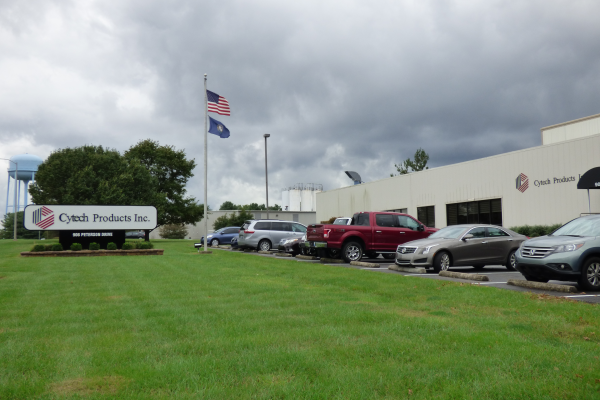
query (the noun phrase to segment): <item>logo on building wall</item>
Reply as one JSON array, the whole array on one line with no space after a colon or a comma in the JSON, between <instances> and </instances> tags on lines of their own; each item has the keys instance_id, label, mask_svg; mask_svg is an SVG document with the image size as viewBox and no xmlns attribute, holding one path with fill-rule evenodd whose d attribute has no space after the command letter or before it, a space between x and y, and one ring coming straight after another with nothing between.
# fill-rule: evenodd
<instances>
[{"instance_id":1,"label":"logo on building wall","mask_svg":"<svg viewBox=\"0 0 600 400\"><path fill-rule=\"evenodd\" d=\"M35 225L43 229L47 228L54 224L54 215L52 210L44 206L42 206L33 212L32 219Z\"/></svg>"},{"instance_id":2,"label":"logo on building wall","mask_svg":"<svg viewBox=\"0 0 600 400\"><path fill-rule=\"evenodd\" d=\"M523 193L527 189L529 185L529 181L527 176L525 174L521 173L516 179L516 189Z\"/></svg>"}]
</instances>

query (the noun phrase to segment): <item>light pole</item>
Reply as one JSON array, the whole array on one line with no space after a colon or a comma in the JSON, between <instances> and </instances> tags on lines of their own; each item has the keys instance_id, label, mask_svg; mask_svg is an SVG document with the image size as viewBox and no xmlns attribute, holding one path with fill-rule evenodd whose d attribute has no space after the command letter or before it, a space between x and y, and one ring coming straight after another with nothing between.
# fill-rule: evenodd
<instances>
[{"instance_id":1,"label":"light pole","mask_svg":"<svg viewBox=\"0 0 600 400\"><path fill-rule=\"evenodd\" d=\"M17 190L18 168L18 163L9 159L1 158L0 159L9 161L10 162L14 163L16 167L15 170L15 177L14 198L13 202L14 224L14 239L16 242L17 238L17 212L18 210L16 209L17 205Z\"/></svg>"},{"instance_id":2,"label":"light pole","mask_svg":"<svg viewBox=\"0 0 600 400\"><path fill-rule=\"evenodd\" d=\"M265 142L265 168L266 188L266 201L267 219L269 219L269 211L268 192L268 179L267 158L267 140L270 136L270 134L264 134Z\"/></svg>"}]
</instances>

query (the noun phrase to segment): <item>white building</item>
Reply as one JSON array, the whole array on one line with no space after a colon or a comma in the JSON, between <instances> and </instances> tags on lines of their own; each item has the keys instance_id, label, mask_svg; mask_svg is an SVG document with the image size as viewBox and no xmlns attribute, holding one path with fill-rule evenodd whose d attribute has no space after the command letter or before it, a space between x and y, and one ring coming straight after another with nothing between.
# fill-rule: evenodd
<instances>
[{"instance_id":1,"label":"white building","mask_svg":"<svg viewBox=\"0 0 600 400\"><path fill-rule=\"evenodd\" d=\"M588 191L576 189L579 177L592 168L600 166L600 114L543 128L542 129L542 146L536 147L485 158L384 179L378 181L317 193L316 221L321 221L336 216L351 216L358 211L401 211L413 215L427 225L439 228L459 223L495 223L508 227L524 225L565 223L588 212ZM590 205L592 213L600 213L600 190L590 190Z\"/></svg>"}]
</instances>

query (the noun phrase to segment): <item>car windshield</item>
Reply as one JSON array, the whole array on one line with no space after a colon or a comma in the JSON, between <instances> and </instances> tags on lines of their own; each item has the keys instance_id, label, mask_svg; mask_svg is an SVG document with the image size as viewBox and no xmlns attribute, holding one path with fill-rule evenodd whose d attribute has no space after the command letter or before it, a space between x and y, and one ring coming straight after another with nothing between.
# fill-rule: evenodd
<instances>
[{"instance_id":1,"label":"car windshield","mask_svg":"<svg viewBox=\"0 0 600 400\"><path fill-rule=\"evenodd\" d=\"M566 224L548 236L600 236L600 219L596 218L591 219L589 218L580 218L572 221Z\"/></svg>"},{"instance_id":2,"label":"car windshield","mask_svg":"<svg viewBox=\"0 0 600 400\"><path fill-rule=\"evenodd\" d=\"M440 238L457 239L461 237L465 230L465 227L461 227L452 226L443 228L436 232L430 235L428 238Z\"/></svg>"}]
</instances>

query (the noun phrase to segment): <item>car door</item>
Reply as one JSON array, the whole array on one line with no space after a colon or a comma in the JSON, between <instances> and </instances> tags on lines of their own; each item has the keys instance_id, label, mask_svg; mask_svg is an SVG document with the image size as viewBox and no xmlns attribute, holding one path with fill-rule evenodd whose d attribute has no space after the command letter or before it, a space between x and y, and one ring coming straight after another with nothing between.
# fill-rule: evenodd
<instances>
[{"instance_id":1,"label":"car door","mask_svg":"<svg viewBox=\"0 0 600 400\"><path fill-rule=\"evenodd\" d=\"M486 227L474 227L463 236L470 235L474 235L471 238L459 240L451 250L452 251L453 265L467 265L484 264L489 260L486 232Z\"/></svg>"},{"instance_id":2,"label":"car door","mask_svg":"<svg viewBox=\"0 0 600 400\"><path fill-rule=\"evenodd\" d=\"M222 238L222 243L226 244L230 244L233 237L237 237L239 233L239 228L228 228L223 231L221 236Z\"/></svg>"},{"instance_id":3,"label":"car door","mask_svg":"<svg viewBox=\"0 0 600 400\"><path fill-rule=\"evenodd\" d=\"M281 239L291 236L292 231L290 223L277 221L278 222L272 222L271 230L270 235L273 246L275 246L279 243Z\"/></svg>"},{"instance_id":4,"label":"car door","mask_svg":"<svg viewBox=\"0 0 600 400\"><path fill-rule=\"evenodd\" d=\"M399 238L401 240L397 242L396 245L423 238L427 236L423 234L423 231L418 231L421 224L409 216L405 215L398 215L397 217L399 229Z\"/></svg>"},{"instance_id":5,"label":"car door","mask_svg":"<svg viewBox=\"0 0 600 400\"><path fill-rule=\"evenodd\" d=\"M487 233L488 241L487 245L489 249L489 253L494 262L499 264L503 264L507 260L509 252L515 247L515 243L512 237L507 233L500 228L492 227L487 227Z\"/></svg>"},{"instance_id":6,"label":"car door","mask_svg":"<svg viewBox=\"0 0 600 400\"><path fill-rule=\"evenodd\" d=\"M381 250L394 251L396 248L400 239L402 232L398 224L398 220L396 216L391 214L375 214L374 241L374 250Z\"/></svg>"},{"instance_id":7,"label":"car door","mask_svg":"<svg viewBox=\"0 0 600 400\"><path fill-rule=\"evenodd\" d=\"M308 229L304 226L298 223L292 223L293 236L298 238L302 238L306 232L307 230Z\"/></svg>"}]
</instances>

